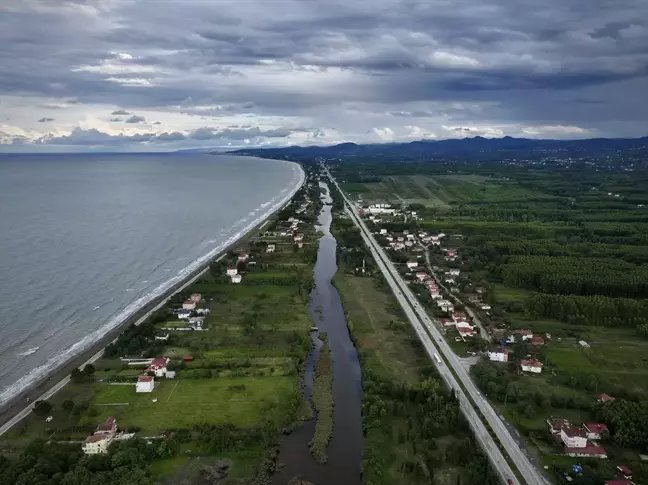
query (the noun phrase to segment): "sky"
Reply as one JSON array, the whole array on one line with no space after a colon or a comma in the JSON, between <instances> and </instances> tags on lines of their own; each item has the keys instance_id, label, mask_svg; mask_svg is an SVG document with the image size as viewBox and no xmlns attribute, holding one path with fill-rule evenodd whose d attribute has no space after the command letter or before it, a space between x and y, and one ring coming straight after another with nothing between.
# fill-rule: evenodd
<instances>
[{"instance_id":1,"label":"sky","mask_svg":"<svg viewBox=\"0 0 648 485\"><path fill-rule=\"evenodd\" d=\"M645 0L279 0L4 0L0 1L0 152L133 151L164 151L193 148L233 149L238 147L393 142L478 136L544 138L634 137L648 135L648 6Z\"/></svg>"}]
</instances>

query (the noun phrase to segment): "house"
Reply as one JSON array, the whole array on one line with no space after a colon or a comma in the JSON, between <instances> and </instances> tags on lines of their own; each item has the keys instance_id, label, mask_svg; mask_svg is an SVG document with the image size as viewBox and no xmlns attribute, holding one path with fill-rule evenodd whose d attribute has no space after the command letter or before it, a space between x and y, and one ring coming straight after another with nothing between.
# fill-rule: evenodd
<instances>
[{"instance_id":1,"label":"house","mask_svg":"<svg viewBox=\"0 0 648 485\"><path fill-rule=\"evenodd\" d=\"M433 236L429 238L430 244L433 246L440 246L441 242L438 236Z\"/></svg>"},{"instance_id":2,"label":"house","mask_svg":"<svg viewBox=\"0 0 648 485\"><path fill-rule=\"evenodd\" d=\"M604 424L599 423L595 423L589 422L591 423L583 423L583 426L586 432L588 439L592 440L596 440L601 439L601 433L608 430L608 427Z\"/></svg>"},{"instance_id":3,"label":"house","mask_svg":"<svg viewBox=\"0 0 648 485\"><path fill-rule=\"evenodd\" d=\"M199 293L194 293L190 295L190 300L194 301L196 303L200 303L201 299L201 294Z\"/></svg>"},{"instance_id":4,"label":"house","mask_svg":"<svg viewBox=\"0 0 648 485\"><path fill-rule=\"evenodd\" d=\"M234 276L238 274L238 271L236 267L228 267L226 271L227 276Z\"/></svg>"},{"instance_id":5,"label":"house","mask_svg":"<svg viewBox=\"0 0 648 485\"><path fill-rule=\"evenodd\" d=\"M568 426L563 426L560 431L560 436L562 441L566 448L570 448L574 449L579 448L586 448L588 444L587 436L585 430L581 428Z\"/></svg>"},{"instance_id":6,"label":"house","mask_svg":"<svg viewBox=\"0 0 648 485\"><path fill-rule=\"evenodd\" d=\"M179 319L189 319L192 312L191 310L184 310L184 309L176 312L177 315Z\"/></svg>"},{"instance_id":7,"label":"house","mask_svg":"<svg viewBox=\"0 0 648 485\"><path fill-rule=\"evenodd\" d=\"M276 246L275 244L268 244L266 248L266 253L271 253L275 252Z\"/></svg>"},{"instance_id":8,"label":"house","mask_svg":"<svg viewBox=\"0 0 648 485\"><path fill-rule=\"evenodd\" d=\"M570 427L571 425L569 421L565 419L561 418L551 418L546 421L549 426L549 430L552 435L560 435L563 427Z\"/></svg>"},{"instance_id":9,"label":"house","mask_svg":"<svg viewBox=\"0 0 648 485\"><path fill-rule=\"evenodd\" d=\"M604 403L610 403L615 401L615 398L605 393L601 393L597 398L597 402Z\"/></svg>"},{"instance_id":10,"label":"house","mask_svg":"<svg viewBox=\"0 0 648 485\"><path fill-rule=\"evenodd\" d=\"M441 317L440 322L444 327L451 327L456 325L454 321L452 319L446 318L442 318Z\"/></svg>"},{"instance_id":11,"label":"house","mask_svg":"<svg viewBox=\"0 0 648 485\"><path fill-rule=\"evenodd\" d=\"M247 261L249 257L249 253L245 252L240 252L237 259L239 260L237 261Z\"/></svg>"},{"instance_id":12,"label":"house","mask_svg":"<svg viewBox=\"0 0 648 485\"><path fill-rule=\"evenodd\" d=\"M464 322L461 322L456 325L457 330L459 333L461 337L473 336L474 332L474 327L473 327L468 324Z\"/></svg>"},{"instance_id":13,"label":"house","mask_svg":"<svg viewBox=\"0 0 648 485\"><path fill-rule=\"evenodd\" d=\"M455 279L450 277L446 277L444 281L445 283L450 284L454 284L456 283Z\"/></svg>"},{"instance_id":14,"label":"house","mask_svg":"<svg viewBox=\"0 0 648 485\"><path fill-rule=\"evenodd\" d=\"M166 376L167 379L174 379L176 376L176 372L174 371L167 371Z\"/></svg>"},{"instance_id":15,"label":"house","mask_svg":"<svg viewBox=\"0 0 648 485\"><path fill-rule=\"evenodd\" d=\"M159 336L156 335L155 338L155 340L167 341L169 336L168 332L167 334Z\"/></svg>"},{"instance_id":16,"label":"house","mask_svg":"<svg viewBox=\"0 0 648 485\"><path fill-rule=\"evenodd\" d=\"M96 435L111 436L115 436L117 429L117 425L116 418L111 416L107 418L104 422L99 424L96 429L94 434Z\"/></svg>"},{"instance_id":17,"label":"house","mask_svg":"<svg viewBox=\"0 0 648 485\"><path fill-rule=\"evenodd\" d=\"M507 362L508 360L508 355L510 351L509 349L500 348L489 351L488 352L488 356L489 360L499 362Z\"/></svg>"},{"instance_id":18,"label":"house","mask_svg":"<svg viewBox=\"0 0 648 485\"><path fill-rule=\"evenodd\" d=\"M112 441L112 439L105 436L97 435L94 435L87 437L82 447L83 452L86 454L104 454L108 452L108 447Z\"/></svg>"},{"instance_id":19,"label":"house","mask_svg":"<svg viewBox=\"0 0 648 485\"><path fill-rule=\"evenodd\" d=\"M520 329L518 330L514 330L511 335L507 338L507 342L510 343L514 343L516 340L517 336L521 336L520 337L523 341L527 341L532 339L534 334L530 331L532 330L524 329Z\"/></svg>"},{"instance_id":20,"label":"house","mask_svg":"<svg viewBox=\"0 0 648 485\"><path fill-rule=\"evenodd\" d=\"M150 376L139 376L136 385L136 393L153 392L155 384L154 383L154 377Z\"/></svg>"},{"instance_id":21,"label":"house","mask_svg":"<svg viewBox=\"0 0 648 485\"><path fill-rule=\"evenodd\" d=\"M428 276L426 272L420 271L419 271L415 273L415 277L420 281L424 281Z\"/></svg>"},{"instance_id":22,"label":"house","mask_svg":"<svg viewBox=\"0 0 648 485\"><path fill-rule=\"evenodd\" d=\"M191 300L185 300L183 304L183 309L188 310L194 310L196 307L196 302L195 302Z\"/></svg>"},{"instance_id":23,"label":"house","mask_svg":"<svg viewBox=\"0 0 648 485\"><path fill-rule=\"evenodd\" d=\"M542 371L543 364L537 360L533 359L529 360L523 360L520 362L521 364L522 371L536 373L541 373Z\"/></svg>"},{"instance_id":24,"label":"house","mask_svg":"<svg viewBox=\"0 0 648 485\"><path fill-rule=\"evenodd\" d=\"M408 269L413 269L418 267L418 262L416 261L408 261L406 264Z\"/></svg>"},{"instance_id":25,"label":"house","mask_svg":"<svg viewBox=\"0 0 648 485\"><path fill-rule=\"evenodd\" d=\"M483 304L480 306L481 310L491 310L491 306L487 304Z\"/></svg>"},{"instance_id":26,"label":"house","mask_svg":"<svg viewBox=\"0 0 648 485\"><path fill-rule=\"evenodd\" d=\"M303 241L304 237L304 234L302 233L298 233L294 235L294 240L295 242L299 242Z\"/></svg>"},{"instance_id":27,"label":"house","mask_svg":"<svg viewBox=\"0 0 648 485\"><path fill-rule=\"evenodd\" d=\"M442 311L451 312L455 309L453 305L450 301L442 299L441 299L437 301L437 305L439 306Z\"/></svg>"},{"instance_id":28,"label":"house","mask_svg":"<svg viewBox=\"0 0 648 485\"><path fill-rule=\"evenodd\" d=\"M460 274L460 270L458 269L451 269L448 271L449 275L455 276L459 276Z\"/></svg>"},{"instance_id":29,"label":"house","mask_svg":"<svg viewBox=\"0 0 648 485\"><path fill-rule=\"evenodd\" d=\"M606 450L602 447L591 445L581 448L565 448L565 455L572 457L580 457L597 458L606 459L607 457Z\"/></svg>"},{"instance_id":30,"label":"house","mask_svg":"<svg viewBox=\"0 0 648 485\"><path fill-rule=\"evenodd\" d=\"M540 346L545 344L545 341L543 337L537 336L533 336L531 339L531 344L533 345Z\"/></svg>"},{"instance_id":31,"label":"house","mask_svg":"<svg viewBox=\"0 0 648 485\"><path fill-rule=\"evenodd\" d=\"M453 311L452 318L456 323L460 322L464 322L467 321L467 315L463 312L454 312Z\"/></svg>"},{"instance_id":32,"label":"house","mask_svg":"<svg viewBox=\"0 0 648 485\"><path fill-rule=\"evenodd\" d=\"M231 282L234 283L241 283L242 280L242 276L239 274L231 276Z\"/></svg>"},{"instance_id":33,"label":"house","mask_svg":"<svg viewBox=\"0 0 648 485\"><path fill-rule=\"evenodd\" d=\"M199 308L195 311L200 315L207 315L211 313L211 310L207 308Z\"/></svg>"},{"instance_id":34,"label":"house","mask_svg":"<svg viewBox=\"0 0 648 485\"><path fill-rule=\"evenodd\" d=\"M385 228L381 228L380 231L380 235L386 235L387 233L387 229Z\"/></svg>"},{"instance_id":35,"label":"house","mask_svg":"<svg viewBox=\"0 0 648 485\"><path fill-rule=\"evenodd\" d=\"M162 358L155 358L151 360L147 369L147 372L152 372L158 377L162 377L166 374L167 370L167 365L170 360L169 358L164 357Z\"/></svg>"},{"instance_id":36,"label":"house","mask_svg":"<svg viewBox=\"0 0 648 485\"><path fill-rule=\"evenodd\" d=\"M117 428L116 418L112 417L109 417L102 423L98 425L95 433L87 438L82 446L82 449L85 454L100 454L107 453L108 449L116 434Z\"/></svg>"},{"instance_id":37,"label":"house","mask_svg":"<svg viewBox=\"0 0 648 485\"><path fill-rule=\"evenodd\" d=\"M630 480L632 479L632 472L627 466L623 465L620 465L616 467L618 471L625 479Z\"/></svg>"}]
</instances>

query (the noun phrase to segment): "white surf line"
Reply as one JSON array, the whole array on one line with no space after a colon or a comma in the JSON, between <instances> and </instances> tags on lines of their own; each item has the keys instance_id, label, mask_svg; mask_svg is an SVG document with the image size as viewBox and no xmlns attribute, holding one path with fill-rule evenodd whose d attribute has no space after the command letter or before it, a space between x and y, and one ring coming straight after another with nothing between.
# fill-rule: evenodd
<instances>
[{"instance_id":1,"label":"white surf line","mask_svg":"<svg viewBox=\"0 0 648 485\"><path fill-rule=\"evenodd\" d=\"M71 379L69 375L42 394L31 403L0 427L0 436L4 435L14 426L30 414L34 407L35 402L49 399L69 383ZM184 284L141 317L135 322L135 326L139 326L155 312L163 307L171 298L185 289L196 281L208 271L212 263L221 261L227 254L228 249L226 247L223 253L218 258L207 264L205 268L185 282ZM301 182L293 189L282 203L266 216L267 221L277 212L287 205L305 182L306 178L302 168L297 164L301 172ZM105 349L104 347L79 367L94 363L102 357ZM234 245L255 229L253 227L230 245ZM111 343L116 341L118 337L111 341Z\"/></svg>"}]
</instances>

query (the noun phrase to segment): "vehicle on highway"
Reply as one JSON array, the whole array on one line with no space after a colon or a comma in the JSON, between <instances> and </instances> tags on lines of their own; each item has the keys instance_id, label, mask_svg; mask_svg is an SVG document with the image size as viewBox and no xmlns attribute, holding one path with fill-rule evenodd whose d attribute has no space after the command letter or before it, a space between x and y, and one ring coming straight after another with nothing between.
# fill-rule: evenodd
<instances>
[{"instance_id":1,"label":"vehicle on highway","mask_svg":"<svg viewBox=\"0 0 648 485\"><path fill-rule=\"evenodd\" d=\"M442 364L442 362L438 354L435 353L434 356L435 358L438 363L438 364Z\"/></svg>"}]
</instances>

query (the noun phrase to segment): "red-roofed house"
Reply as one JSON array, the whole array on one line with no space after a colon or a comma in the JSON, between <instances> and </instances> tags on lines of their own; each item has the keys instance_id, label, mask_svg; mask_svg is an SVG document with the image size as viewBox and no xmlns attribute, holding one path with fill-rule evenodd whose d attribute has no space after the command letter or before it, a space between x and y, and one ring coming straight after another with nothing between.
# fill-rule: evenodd
<instances>
[{"instance_id":1,"label":"red-roofed house","mask_svg":"<svg viewBox=\"0 0 648 485\"><path fill-rule=\"evenodd\" d=\"M459 322L466 321L467 319L467 315L463 312L453 312L453 313L452 317L454 321L458 323Z\"/></svg>"},{"instance_id":2,"label":"red-roofed house","mask_svg":"<svg viewBox=\"0 0 648 485\"><path fill-rule=\"evenodd\" d=\"M601 433L608 430L608 428L605 424L597 423L593 423L584 423L583 426L587 434L587 438L593 440L597 439L601 439Z\"/></svg>"},{"instance_id":3,"label":"red-roofed house","mask_svg":"<svg viewBox=\"0 0 648 485\"><path fill-rule=\"evenodd\" d=\"M489 360L499 362L507 362L508 360L508 355L510 351L509 349L503 348L498 348L491 351L488 351L488 354Z\"/></svg>"},{"instance_id":4,"label":"red-roofed house","mask_svg":"<svg viewBox=\"0 0 648 485\"><path fill-rule=\"evenodd\" d=\"M167 369L167 365L170 360L169 358L155 358L149 363L148 372L152 372L158 377L163 377L166 373Z\"/></svg>"},{"instance_id":5,"label":"red-roofed house","mask_svg":"<svg viewBox=\"0 0 648 485\"><path fill-rule=\"evenodd\" d=\"M603 483L606 485L635 485L633 484L635 483L630 480L622 479L619 479L615 480L607 480Z\"/></svg>"},{"instance_id":6,"label":"red-roofed house","mask_svg":"<svg viewBox=\"0 0 648 485\"><path fill-rule=\"evenodd\" d=\"M605 403L610 402L614 402L615 400L615 398L605 393L598 395L597 400L599 402L603 402Z\"/></svg>"},{"instance_id":7,"label":"red-roofed house","mask_svg":"<svg viewBox=\"0 0 648 485\"><path fill-rule=\"evenodd\" d=\"M538 373L542 372L543 365L540 361L533 359L529 360L523 360L520 362L522 371L527 372Z\"/></svg>"},{"instance_id":8,"label":"red-roofed house","mask_svg":"<svg viewBox=\"0 0 648 485\"><path fill-rule=\"evenodd\" d=\"M424 281L428 276L426 272L420 271L415 273L415 277L420 281Z\"/></svg>"},{"instance_id":9,"label":"red-roofed house","mask_svg":"<svg viewBox=\"0 0 648 485\"><path fill-rule=\"evenodd\" d=\"M474 328L464 322L457 324L456 328L462 338L463 337L472 336L474 332Z\"/></svg>"},{"instance_id":10,"label":"red-roofed house","mask_svg":"<svg viewBox=\"0 0 648 485\"><path fill-rule=\"evenodd\" d=\"M632 472L627 466L623 465L619 465L618 467L617 465L617 469L626 479L631 480L632 478Z\"/></svg>"},{"instance_id":11,"label":"red-roofed house","mask_svg":"<svg viewBox=\"0 0 648 485\"><path fill-rule=\"evenodd\" d=\"M104 422L98 425L95 432L95 435L102 435L106 436L115 434L117 429L116 418L111 416L107 418Z\"/></svg>"},{"instance_id":12,"label":"red-roofed house","mask_svg":"<svg viewBox=\"0 0 648 485\"><path fill-rule=\"evenodd\" d=\"M587 435L584 429L575 427L570 427L566 426L561 428L560 435L561 439L564 444L566 448L585 448L588 446Z\"/></svg>"},{"instance_id":13,"label":"red-roofed house","mask_svg":"<svg viewBox=\"0 0 648 485\"><path fill-rule=\"evenodd\" d=\"M196 307L196 302L192 300L185 300L183 304L183 309L188 310L194 310Z\"/></svg>"},{"instance_id":14,"label":"red-roofed house","mask_svg":"<svg viewBox=\"0 0 648 485\"><path fill-rule=\"evenodd\" d=\"M546 344L545 343L545 341L543 337L537 336L533 336L531 339L531 344L534 345L538 346Z\"/></svg>"},{"instance_id":15,"label":"red-roofed house","mask_svg":"<svg viewBox=\"0 0 648 485\"><path fill-rule=\"evenodd\" d=\"M136 385L136 393L149 392L153 392L154 388L154 377L150 376L139 376Z\"/></svg>"},{"instance_id":16,"label":"red-roofed house","mask_svg":"<svg viewBox=\"0 0 648 485\"><path fill-rule=\"evenodd\" d=\"M591 445L581 448L565 448L566 455L572 457L586 457L606 459L607 457L606 450L601 447Z\"/></svg>"}]
</instances>

